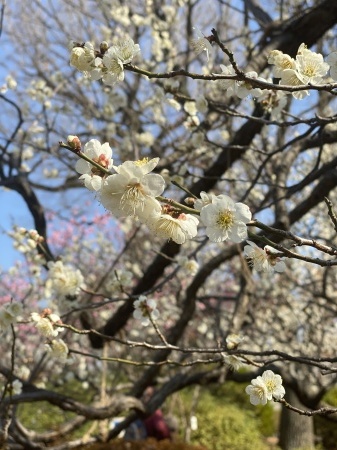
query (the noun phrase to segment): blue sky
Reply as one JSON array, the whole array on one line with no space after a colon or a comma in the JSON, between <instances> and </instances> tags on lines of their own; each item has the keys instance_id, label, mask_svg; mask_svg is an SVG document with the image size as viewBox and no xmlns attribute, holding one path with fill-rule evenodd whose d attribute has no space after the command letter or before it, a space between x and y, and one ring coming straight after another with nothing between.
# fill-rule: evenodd
<instances>
[{"instance_id":1,"label":"blue sky","mask_svg":"<svg viewBox=\"0 0 337 450\"><path fill-rule=\"evenodd\" d=\"M0 208L1 212L0 225L0 267L3 269L7 269L12 266L15 261L20 257L20 254L13 248L12 239L8 236L6 232L11 229L14 224L30 229L30 228L34 228L32 217L28 211L26 206L20 195L13 191L4 188L0 188Z\"/></svg>"}]
</instances>

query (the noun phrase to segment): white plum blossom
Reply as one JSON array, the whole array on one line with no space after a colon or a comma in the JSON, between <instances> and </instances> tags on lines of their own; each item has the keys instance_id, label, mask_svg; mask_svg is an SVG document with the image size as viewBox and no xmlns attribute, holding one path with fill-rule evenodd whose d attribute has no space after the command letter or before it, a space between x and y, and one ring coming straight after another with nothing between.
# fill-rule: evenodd
<instances>
[{"instance_id":1,"label":"white plum blossom","mask_svg":"<svg viewBox=\"0 0 337 450\"><path fill-rule=\"evenodd\" d=\"M285 272L286 266L283 260L279 256L275 255L276 250L269 246L265 246L263 249L259 247L253 242L247 240L248 245L245 246L244 249L245 256L249 259L249 263L256 271L269 272Z\"/></svg>"},{"instance_id":2,"label":"white plum blossom","mask_svg":"<svg viewBox=\"0 0 337 450\"><path fill-rule=\"evenodd\" d=\"M22 314L23 308L21 303L16 302L12 302L4 305L0 308L0 332L4 330L19 320L19 316Z\"/></svg>"},{"instance_id":3,"label":"white plum blossom","mask_svg":"<svg viewBox=\"0 0 337 450\"><path fill-rule=\"evenodd\" d=\"M124 288L128 288L132 285L133 273L127 270L114 270L114 275L110 281L108 283L106 287L107 291L112 293L113 294L124 292Z\"/></svg>"},{"instance_id":4,"label":"white plum blossom","mask_svg":"<svg viewBox=\"0 0 337 450\"><path fill-rule=\"evenodd\" d=\"M103 76L102 80L105 84L109 85L113 85L120 81L124 81L124 64L127 64L131 62L134 56L140 52L140 48L139 44L135 44L131 38L128 38L112 46L105 52L102 60L103 64L102 72Z\"/></svg>"},{"instance_id":5,"label":"white plum blossom","mask_svg":"<svg viewBox=\"0 0 337 450\"><path fill-rule=\"evenodd\" d=\"M245 338L239 335L235 334L229 334L226 338L226 343L227 347L229 350L236 349Z\"/></svg>"},{"instance_id":6,"label":"white plum blossom","mask_svg":"<svg viewBox=\"0 0 337 450\"><path fill-rule=\"evenodd\" d=\"M242 99L245 98L250 95L251 96L257 98L259 97L263 94L263 90L257 87L255 87L247 80L243 81L237 81L237 85L236 92L237 96ZM249 72L248 72L244 75L248 78L251 78L252 80L267 81L261 77L259 77L257 73L253 71Z\"/></svg>"},{"instance_id":7,"label":"white plum blossom","mask_svg":"<svg viewBox=\"0 0 337 450\"><path fill-rule=\"evenodd\" d=\"M204 114L208 111L208 102L206 98L202 95L198 95L195 100L195 103L197 111Z\"/></svg>"},{"instance_id":8,"label":"white plum blossom","mask_svg":"<svg viewBox=\"0 0 337 450\"><path fill-rule=\"evenodd\" d=\"M44 313L40 314L33 312L31 315L31 319L35 322L35 326L41 335L49 338L57 336L59 332L63 331L63 327L54 327L53 323L61 323L61 320L59 316L53 313L49 314Z\"/></svg>"},{"instance_id":9,"label":"white plum blossom","mask_svg":"<svg viewBox=\"0 0 337 450\"><path fill-rule=\"evenodd\" d=\"M237 96L242 99L250 95L253 97L258 97L262 95L263 91L259 88L254 86L247 80L243 81L239 81L234 79L223 79L218 81L220 87L226 90L226 96L229 97L233 96ZM221 75L231 76L235 76L236 73L232 65L227 65L229 66L219 65L222 71ZM259 77L257 73L253 71L250 71L245 74L246 77L254 80L267 81L260 77Z\"/></svg>"},{"instance_id":10,"label":"white plum blossom","mask_svg":"<svg viewBox=\"0 0 337 450\"><path fill-rule=\"evenodd\" d=\"M159 317L159 312L156 307L156 303L154 299L148 299L145 295L141 295L138 300L134 301L134 308L133 317L136 319L141 320L141 324L144 326L148 326L151 322L150 315L153 320L157 320Z\"/></svg>"},{"instance_id":11,"label":"white plum blossom","mask_svg":"<svg viewBox=\"0 0 337 450\"><path fill-rule=\"evenodd\" d=\"M155 197L161 195L165 188L165 181L161 175L149 173L158 165L159 158L154 158L149 161L145 157L143 160L135 161L127 161L115 168L117 174L109 175L104 181L102 186L100 199L103 206L117 217L126 216L135 216L144 221L161 212L161 205Z\"/></svg>"},{"instance_id":12,"label":"white plum blossom","mask_svg":"<svg viewBox=\"0 0 337 450\"><path fill-rule=\"evenodd\" d=\"M270 54L268 58L268 63L274 65L275 65L273 72L275 78L281 78L283 71L287 69L295 69L296 67L296 63L294 59L287 54L285 54L281 51L277 50L273 50Z\"/></svg>"},{"instance_id":13,"label":"white plum blossom","mask_svg":"<svg viewBox=\"0 0 337 450\"><path fill-rule=\"evenodd\" d=\"M11 391L12 395L18 395L22 393L22 387L23 385L21 381L17 379L13 381L11 385Z\"/></svg>"},{"instance_id":14,"label":"white plum blossom","mask_svg":"<svg viewBox=\"0 0 337 450\"><path fill-rule=\"evenodd\" d=\"M201 191L200 194L200 199L196 199L194 203L194 207L195 209L200 211L203 207L211 203L217 197L213 194L209 194L203 191Z\"/></svg>"},{"instance_id":15,"label":"white plum blossom","mask_svg":"<svg viewBox=\"0 0 337 450\"><path fill-rule=\"evenodd\" d=\"M322 83L322 79L327 73L329 69L329 64L324 61L322 54L314 52L308 49L306 45L302 43L299 48L297 53L296 60L296 68L299 74L300 79L302 80L304 84L318 84Z\"/></svg>"},{"instance_id":16,"label":"white plum blossom","mask_svg":"<svg viewBox=\"0 0 337 450\"><path fill-rule=\"evenodd\" d=\"M106 170L110 170L113 165L112 154L112 150L108 143L101 144L98 140L93 139L84 145L83 153ZM79 179L83 180L84 184L89 190L96 191L100 190L105 173L99 170L99 169L83 159L79 159L75 165L75 169L78 173L82 174Z\"/></svg>"},{"instance_id":17,"label":"white plum blossom","mask_svg":"<svg viewBox=\"0 0 337 450\"><path fill-rule=\"evenodd\" d=\"M226 90L226 95L227 97L236 96L237 94L237 81L234 79L222 79L217 82L222 89ZM220 67L222 71L221 75L231 76L235 76L237 74L236 73L232 65L224 66L225 65L220 65Z\"/></svg>"},{"instance_id":18,"label":"white plum blossom","mask_svg":"<svg viewBox=\"0 0 337 450\"><path fill-rule=\"evenodd\" d=\"M186 242L186 240L191 239L197 235L197 227L199 223L199 219L195 216L190 214L180 213L173 216L170 214L164 214L153 216L146 222L152 232L158 236L165 239L172 240L178 244L182 244Z\"/></svg>"},{"instance_id":19,"label":"white plum blossom","mask_svg":"<svg viewBox=\"0 0 337 450\"><path fill-rule=\"evenodd\" d=\"M282 385L282 379L280 375L275 374L270 370L266 370L262 375L251 381L251 385L246 387L245 392L250 396L250 400L251 404L256 405L260 404L265 405L269 399L270 400L274 399L279 400L284 397L285 391L284 387Z\"/></svg>"},{"instance_id":20,"label":"white plum blossom","mask_svg":"<svg viewBox=\"0 0 337 450\"><path fill-rule=\"evenodd\" d=\"M17 87L17 82L13 76L9 74L9 75L6 76L6 82L8 89L15 90Z\"/></svg>"},{"instance_id":21,"label":"white plum blossom","mask_svg":"<svg viewBox=\"0 0 337 450\"><path fill-rule=\"evenodd\" d=\"M236 203L229 197L225 195L221 195L216 198L209 204L203 207L200 212L200 217L206 228L206 235L214 242L221 242L227 240L233 241L235 243L239 243L245 240L248 234L246 224L251 220L252 216L251 212L248 206L242 203Z\"/></svg>"},{"instance_id":22,"label":"white plum blossom","mask_svg":"<svg viewBox=\"0 0 337 450\"><path fill-rule=\"evenodd\" d=\"M332 80L337 81L337 51L330 53L326 59L326 62L329 64L330 68L330 76L334 79Z\"/></svg>"},{"instance_id":23,"label":"white plum blossom","mask_svg":"<svg viewBox=\"0 0 337 450\"><path fill-rule=\"evenodd\" d=\"M95 51L93 45L89 42L85 42L84 46L80 46L76 45L71 49L70 60L70 65L74 67L80 71L86 73L88 73L95 69L96 66L95 61L96 60Z\"/></svg>"},{"instance_id":24,"label":"white plum blossom","mask_svg":"<svg viewBox=\"0 0 337 450\"><path fill-rule=\"evenodd\" d=\"M49 352L53 358L57 358L60 362L65 362L67 359L69 351L68 347L65 342L61 339L57 339L56 341L55 339L47 344L46 343L46 348Z\"/></svg>"},{"instance_id":25,"label":"white plum blossom","mask_svg":"<svg viewBox=\"0 0 337 450\"><path fill-rule=\"evenodd\" d=\"M325 75L326 75L329 69L329 64L323 61L323 56L308 49L304 43L302 43L299 48L295 60L288 55L284 54L278 50L274 50L269 57L269 63L276 65L276 70L274 70L274 75L280 78L279 85L287 85L295 87L310 84L321 84ZM292 91L293 98L302 99L310 94L308 90Z\"/></svg>"},{"instance_id":26,"label":"white plum blossom","mask_svg":"<svg viewBox=\"0 0 337 450\"><path fill-rule=\"evenodd\" d=\"M199 265L197 261L193 259L191 259L186 256L177 256L176 259L177 263L180 265L183 270L184 274L188 274L192 276L196 275L199 269Z\"/></svg>"},{"instance_id":27,"label":"white plum blossom","mask_svg":"<svg viewBox=\"0 0 337 450\"><path fill-rule=\"evenodd\" d=\"M229 368L235 371L242 367L243 363L237 356L233 355L222 355L223 361L225 364L229 366Z\"/></svg>"},{"instance_id":28,"label":"white plum blossom","mask_svg":"<svg viewBox=\"0 0 337 450\"><path fill-rule=\"evenodd\" d=\"M76 269L69 265L64 265L62 261L58 261L54 262L51 261L47 263L49 269L48 276L46 283L46 297L51 297L53 293L56 296L61 296L61 298L72 297L77 296L80 291L80 287L83 285L84 279L82 274L79 269Z\"/></svg>"},{"instance_id":29,"label":"white plum blossom","mask_svg":"<svg viewBox=\"0 0 337 450\"><path fill-rule=\"evenodd\" d=\"M206 52L206 56L208 61L209 61L210 54L212 53L212 47L210 42L204 35L198 27L193 27L196 33L197 37L196 39L191 39L190 44L195 53L198 54L202 53L204 51Z\"/></svg>"}]
</instances>

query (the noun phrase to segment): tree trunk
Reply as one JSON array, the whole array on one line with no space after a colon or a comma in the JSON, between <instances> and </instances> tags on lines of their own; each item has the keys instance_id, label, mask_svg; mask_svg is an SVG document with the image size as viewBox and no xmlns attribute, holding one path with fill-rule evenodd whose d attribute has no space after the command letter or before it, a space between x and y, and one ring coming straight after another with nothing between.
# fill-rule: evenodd
<instances>
[{"instance_id":1,"label":"tree trunk","mask_svg":"<svg viewBox=\"0 0 337 450\"><path fill-rule=\"evenodd\" d=\"M279 438L280 436L279 445L282 450L314 450L314 432L313 417L303 416L296 413L282 406L281 421L280 420ZM301 409L305 409L299 400L295 392L288 387L286 390L286 394L285 398L291 405Z\"/></svg>"}]
</instances>

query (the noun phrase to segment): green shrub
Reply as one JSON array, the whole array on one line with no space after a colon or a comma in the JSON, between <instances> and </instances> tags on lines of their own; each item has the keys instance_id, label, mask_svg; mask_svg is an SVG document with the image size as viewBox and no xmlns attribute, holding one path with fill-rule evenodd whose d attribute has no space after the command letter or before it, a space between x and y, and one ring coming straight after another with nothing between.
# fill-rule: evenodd
<instances>
[{"instance_id":1,"label":"green shrub","mask_svg":"<svg viewBox=\"0 0 337 450\"><path fill-rule=\"evenodd\" d=\"M215 397L206 391L202 396L197 408L198 424L198 429L192 433L192 443L199 444L205 446L213 450L251 450L257 448L260 450L266 450L269 448L264 442L258 426L258 419L254 416L253 412L230 403L226 397Z\"/></svg>"}]
</instances>

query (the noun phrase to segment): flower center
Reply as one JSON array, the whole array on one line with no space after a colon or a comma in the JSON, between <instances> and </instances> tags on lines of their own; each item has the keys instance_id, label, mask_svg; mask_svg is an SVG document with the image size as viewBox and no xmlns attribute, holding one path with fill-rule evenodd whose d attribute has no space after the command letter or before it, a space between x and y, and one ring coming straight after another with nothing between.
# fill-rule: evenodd
<instances>
[{"instance_id":1,"label":"flower center","mask_svg":"<svg viewBox=\"0 0 337 450\"><path fill-rule=\"evenodd\" d=\"M310 64L305 67L304 74L309 77L311 77L315 75L316 73L316 67L314 65L310 65Z\"/></svg>"},{"instance_id":2,"label":"flower center","mask_svg":"<svg viewBox=\"0 0 337 450\"><path fill-rule=\"evenodd\" d=\"M232 211L228 210L224 210L224 211L219 212L216 222L219 227L220 228L224 230L229 230L232 226L234 222L234 216Z\"/></svg>"},{"instance_id":3,"label":"flower center","mask_svg":"<svg viewBox=\"0 0 337 450\"><path fill-rule=\"evenodd\" d=\"M266 393L265 389L261 386L256 386L255 389L255 394L261 399L263 399L266 394Z\"/></svg>"},{"instance_id":4,"label":"flower center","mask_svg":"<svg viewBox=\"0 0 337 450\"><path fill-rule=\"evenodd\" d=\"M140 206L143 210L144 206L144 195L141 183L137 182L139 183L130 184L126 186L126 189L124 193L121 198L121 202L120 202L123 209L128 206L132 208L134 213L135 213L135 209Z\"/></svg>"},{"instance_id":5,"label":"flower center","mask_svg":"<svg viewBox=\"0 0 337 450\"><path fill-rule=\"evenodd\" d=\"M139 167L146 165L148 163L149 159L148 157L144 157L144 158L140 160L134 161L134 164Z\"/></svg>"},{"instance_id":6,"label":"flower center","mask_svg":"<svg viewBox=\"0 0 337 450\"><path fill-rule=\"evenodd\" d=\"M271 393L275 390L276 386L276 383L274 381L270 380L269 379L266 383L267 390Z\"/></svg>"}]
</instances>

